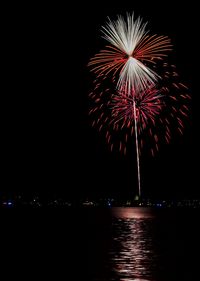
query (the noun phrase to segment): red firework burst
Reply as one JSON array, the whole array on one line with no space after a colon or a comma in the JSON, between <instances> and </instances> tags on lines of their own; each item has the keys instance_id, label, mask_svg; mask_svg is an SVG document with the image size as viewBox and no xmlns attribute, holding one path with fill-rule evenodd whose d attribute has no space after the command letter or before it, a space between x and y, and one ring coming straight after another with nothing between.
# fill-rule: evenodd
<instances>
[{"instance_id":1,"label":"red firework burst","mask_svg":"<svg viewBox=\"0 0 200 281\"><path fill-rule=\"evenodd\" d=\"M159 115L163 105L162 94L161 95L162 89L159 91L153 86L140 93L132 91L128 96L125 90L118 92L111 96L112 118L112 122L116 123L122 123L122 127L126 127L129 128L133 120L139 124L142 129L146 128L147 124L151 121L151 122L155 122L155 118ZM134 111L134 103L136 109Z\"/></svg>"},{"instance_id":2,"label":"red firework burst","mask_svg":"<svg viewBox=\"0 0 200 281\"><path fill-rule=\"evenodd\" d=\"M188 105L190 98L187 87L179 81L179 77L176 71L175 66L164 63L162 66L163 78L156 87L154 86L150 87L142 92L132 92L127 95L126 87L120 91L115 90L114 87L110 86L104 91L101 85L106 86L101 75L95 82L95 90L90 94L93 104L90 113L94 119L92 124L105 133L107 142L112 150L115 147L126 154L127 145L135 133L135 121L137 124L139 149L140 153L144 145L146 139L152 155L159 149L159 144L165 142L169 143L173 134L176 132L183 133L185 119L188 115ZM134 108L134 102L135 104L135 111Z\"/></svg>"}]
</instances>

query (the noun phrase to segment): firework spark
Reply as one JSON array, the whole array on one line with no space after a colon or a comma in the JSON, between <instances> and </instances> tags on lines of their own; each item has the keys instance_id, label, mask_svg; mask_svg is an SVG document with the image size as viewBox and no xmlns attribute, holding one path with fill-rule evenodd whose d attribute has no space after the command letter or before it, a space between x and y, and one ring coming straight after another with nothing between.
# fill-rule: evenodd
<instances>
[{"instance_id":1,"label":"firework spark","mask_svg":"<svg viewBox=\"0 0 200 281\"><path fill-rule=\"evenodd\" d=\"M112 73L114 76L118 74L117 89L120 90L126 85L127 89L126 90L129 94L132 90L137 91L143 91L151 85L156 83L159 77L157 73L145 64L148 63L155 63L155 59L160 59L166 56L166 52L172 49L169 37L153 35L153 36L148 35L148 31L145 30L147 23L143 24L141 18L134 20L134 15L127 14L127 21L119 15L117 20L112 22L110 19L104 27L102 27L103 36L111 45L97 54L90 60L89 65L95 73L106 75Z\"/></svg>"},{"instance_id":2,"label":"firework spark","mask_svg":"<svg viewBox=\"0 0 200 281\"><path fill-rule=\"evenodd\" d=\"M112 107L112 119L115 124L123 121L122 126L130 127L128 126L132 120L137 121L140 125L142 129L146 128L148 121L155 122L155 119L159 114L162 109L163 103L162 99L164 94L160 94L164 91L163 89L159 90L153 86L140 93L135 93L133 90L130 95L127 95L126 91L117 92L116 94L112 96L111 109ZM136 113L135 111L136 108Z\"/></svg>"},{"instance_id":3,"label":"firework spark","mask_svg":"<svg viewBox=\"0 0 200 281\"><path fill-rule=\"evenodd\" d=\"M120 91L116 90L112 83L109 83L109 87L104 90L104 82L100 80L105 78L99 77L95 83L96 85L94 90L90 95L92 102L92 107L90 111L93 121L93 126L95 126L101 131L105 132L107 142L112 151L114 147L126 154L128 142L138 133L139 149L139 154L144 146L146 140L148 139L147 145L150 149L151 154L154 156L159 147L162 142L170 143L172 136L176 131L183 135L185 119L187 118L189 110L189 103L190 97L188 93L188 88L181 82L174 65L168 65L164 63L162 65L163 70L161 74L163 78L157 86L152 85L144 91L138 92L133 91L129 94L127 94L125 87ZM136 132L135 123L138 127Z\"/></svg>"}]
</instances>

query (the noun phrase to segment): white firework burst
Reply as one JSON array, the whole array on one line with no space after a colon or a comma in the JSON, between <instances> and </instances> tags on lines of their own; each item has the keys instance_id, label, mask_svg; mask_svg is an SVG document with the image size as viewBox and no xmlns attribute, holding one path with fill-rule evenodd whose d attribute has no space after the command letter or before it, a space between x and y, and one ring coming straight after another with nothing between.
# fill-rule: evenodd
<instances>
[{"instance_id":1,"label":"white firework burst","mask_svg":"<svg viewBox=\"0 0 200 281\"><path fill-rule=\"evenodd\" d=\"M108 17L108 21L105 26L102 27L103 37L104 38L129 56L131 56L135 48L141 40L147 33L145 30L147 23L143 24L141 17L137 18L134 22L134 14L130 15L127 12L127 23L122 16L118 16L118 19L115 21L111 21Z\"/></svg>"},{"instance_id":2,"label":"white firework burst","mask_svg":"<svg viewBox=\"0 0 200 281\"><path fill-rule=\"evenodd\" d=\"M144 31L147 23L142 23L142 19L140 17L134 20L134 14L130 15L127 12L127 20L126 22L122 16L118 16L118 19L115 21L108 20L106 26L102 27L103 37L110 43L127 55L127 59L122 69L121 69L117 86L119 90L126 85L129 94L132 90L137 91L141 91L146 89L150 85L155 84L159 76L152 70L136 58L134 58L134 53L135 49L144 39L148 31Z\"/></svg>"},{"instance_id":3,"label":"white firework burst","mask_svg":"<svg viewBox=\"0 0 200 281\"><path fill-rule=\"evenodd\" d=\"M155 81L157 81L158 75L153 71L138 60L132 57L129 57L122 70L120 73L119 79L117 84L117 88L120 90L126 88L126 91L129 95L132 91L136 92L138 92L145 91L151 84L151 86L155 84Z\"/></svg>"}]
</instances>

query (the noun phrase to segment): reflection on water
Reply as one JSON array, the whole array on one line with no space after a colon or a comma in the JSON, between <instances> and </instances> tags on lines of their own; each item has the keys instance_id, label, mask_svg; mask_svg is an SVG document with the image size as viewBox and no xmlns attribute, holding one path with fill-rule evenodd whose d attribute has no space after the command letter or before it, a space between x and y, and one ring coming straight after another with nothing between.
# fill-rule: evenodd
<instances>
[{"instance_id":1,"label":"reflection on water","mask_svg":"<svg viewBox=\"0 0 200 281\"><path fill-rule=\"evenodd\" d=\"M137 281L156 280L156 272L158 257L155 251L155 246L154 248L153 241L152 222L154 218L153 214L150 209L146 208L113 208L113 215L115 218L113 227L114 231L113 238L113 244L109 254L114 272L116 273L119 279L117 280L126 281Z\"/></svg>"},{"instance_id":2,"label":"reflection on water","mask_svg":"<svg viewBox=\"0 0 200 281\"><path fill-rule=\"evenodd\" d=\"M150 218L154 218L154 213L152 209L151 208L147 208L135 207L134 208L130 207L122 208L124 207L114 207L113 206L112 211L113 216L117 218L126 220L127 219L141 219Z\"/></svg>"}]
</instances>

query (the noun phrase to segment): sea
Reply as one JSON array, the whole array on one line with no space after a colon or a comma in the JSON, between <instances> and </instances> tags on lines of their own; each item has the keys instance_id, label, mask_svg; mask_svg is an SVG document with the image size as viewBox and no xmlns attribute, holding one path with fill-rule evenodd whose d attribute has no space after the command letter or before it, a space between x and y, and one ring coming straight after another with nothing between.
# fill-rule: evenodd
<instances>
[{"instance_id":1,"label":"sea","mask_svg":"<svg viewBox=\"0 0 200 281\"><path fill-rule=\"evenodd\" d=\"M29 211L23 210L19 211L9 210L6 216L6 223L1 230L5 237L1 241L2 248L1 255L3 262L1 268L8 268L6 280L10 280L10 274L14 274L15 280L50 280L56 280L117 281L187 281L200 280L200 231L199 227L200 209L180 208L165 208L121 207L105 208L85 207L83 208L73 208ZM17 267L15 271L12 266Z\"/></svg>"}]
</instances>

